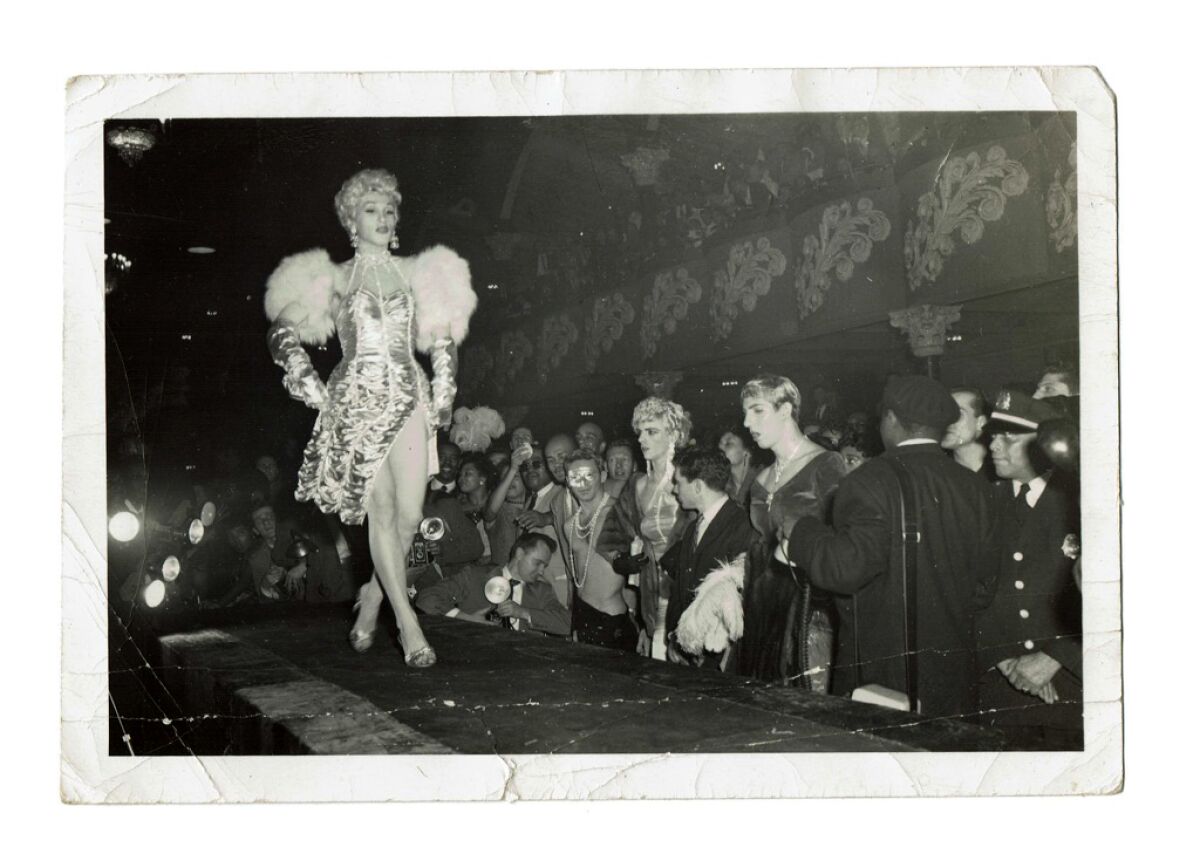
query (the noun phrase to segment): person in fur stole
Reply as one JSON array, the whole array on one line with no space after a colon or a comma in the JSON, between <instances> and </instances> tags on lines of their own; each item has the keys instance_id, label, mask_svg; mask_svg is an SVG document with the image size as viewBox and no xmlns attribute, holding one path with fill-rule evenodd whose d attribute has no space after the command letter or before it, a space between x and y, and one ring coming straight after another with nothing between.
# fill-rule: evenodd
<instances>
[{"instance_id":1,"label":"person in fur stole","mask_svg":"<svg viewBox=\"0 0 1200 847\"><path fill-rule=\"evenodd\" d=\"M434 665L437 656L426 640L408 598L406 567L408 553L419 526L428 478L437 469L436 428L449 426L455 393L456 349L466 336L469 319L477 304L467 263L447 247L435 246L412 258L394 255L401 198L394 175L372 168L349 177L335 197L336 212L354 247L353 259L336 266L323 249L285 258L268 280L264 306L270 326L267 342L273 359L284 371L283 384L291 396L319 412L306 449L295 496L352 525L366 522L375 574L359 591L356 620L349 636L352 647L362 653L373 643L379 610L386 595L394 611L406 663L413 668ZM302 345L325 343L336 331L344 357L323 384ZM433 375L429 380L413 351L430 355Z\"/></svg>"}]
</instances>

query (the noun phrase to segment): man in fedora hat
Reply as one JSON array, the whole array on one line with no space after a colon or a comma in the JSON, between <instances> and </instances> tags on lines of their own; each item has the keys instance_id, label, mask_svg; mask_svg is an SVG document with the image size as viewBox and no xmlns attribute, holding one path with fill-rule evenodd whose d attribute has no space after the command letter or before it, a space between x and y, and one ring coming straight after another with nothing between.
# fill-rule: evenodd
<instances>
[{"instance_id":1,"label":"man in fedora hat","mask_svg":"<svg viewBox=\"0 0 1200 847\"><path fill-rule=\"evenodd\" d=\"M880 432L886 451L845 478L833 500L831 526L812 516L800 519L793 529L787 547L788 563L806 572L815 586L836 593L839 627L832 691L843 696L870 686L916 696L918 710L925 716L969 716L978 709L975 615L991 601L997 566L997 521L993 493L983 477L954 462L939 445L944 433L960 413L958 404L941 384L924 376L893 376L888 379L882 399ZM906 516L916 519L915 559L906 551L901 514L903 501ZM909 621L905 569L915 569L915 621ZM908 626L915 628L915 664L906 664ZM901 473L910 481L911 498L902 496Z\"/></svg>"},{"instance_id":2,"label":"man in fedora hat","mask_svg":"<svg viewBox=\"0 0 1200 847\"><path fill-rule=\"evenodd\" d=\"M1069 474L1053 470L1036 442L1038 425L1062 417L1060 408L1017 391L1002 391L995 399L988 429L992 436L990 449L999 481L996 485L1001 514L1001 564L995 601L979 621L982 721L1005 732L1018 746L1045 749L1082 749L1082 684L1081 599L1071 572L1079 553L1079 510L1077 489Z\"/></svg>"}]
</instances>

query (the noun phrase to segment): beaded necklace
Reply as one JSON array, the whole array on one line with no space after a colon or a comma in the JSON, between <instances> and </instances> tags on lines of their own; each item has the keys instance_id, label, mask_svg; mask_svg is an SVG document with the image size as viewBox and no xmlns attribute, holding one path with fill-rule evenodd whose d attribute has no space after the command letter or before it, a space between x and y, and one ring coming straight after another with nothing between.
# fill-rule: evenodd
<instances>
[{"instance_id":1,"label":"beaded necklace","mask_svg":"<svg viewBox=\"0 0 1200 847\"><path fill-rule=\"evenodd\" d=\"M390 253L355 253L348 283L348 294L352 294L362 288L367 287L368 283L373 283L377 299L387 299L398 291L408 292L407 280L400 265ZM384 294L384 275L399 280L399 284L388 294Z\"/></svg>"},{"instance_id":2,"label":"beaded necklace","mask_svg":"<svg viewBox=\"0 0 1200 847\"><path fill-rule=\"evenodd\" d=\"M780 480L784 468L792 462L800 452L804 445L803 441L796 446L796 447L788 457L781 461L778 458L772 469L773 475L773 482L772 489L768 494L766 501L766 505L769 511L771 507L775 493L780 486Z\"/></svg>"},{"instance_id":3,"label":"beaded necklace","mask_svg":"<svg viewBox=\"0 0 1200 847\"><path fill-rule=\"evenodd\" d=\"M598 523L600 515L610 498L607 493L603 493L600 502L595 509L585 528L580 519L583 513L582 507L578 509L573 519L568 525L568 530L573 530L575 535L579 540L588 539L587 555L583 566L581 579L576 577L577 572L574 548L569 542L566 546L567 560L571 573L571 578L577 589L581 589L586 582L587 573L593 553L595 549L596 537L595 529Z\"/></svg>"}]
</instances>

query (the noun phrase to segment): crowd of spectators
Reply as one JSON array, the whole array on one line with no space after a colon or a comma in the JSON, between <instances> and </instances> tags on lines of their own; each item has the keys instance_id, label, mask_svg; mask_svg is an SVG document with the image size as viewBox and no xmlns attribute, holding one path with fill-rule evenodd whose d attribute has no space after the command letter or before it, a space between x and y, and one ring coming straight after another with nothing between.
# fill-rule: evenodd
<instances>
[{"instance_id":1,"label":"crowd of spectators","mask_svg":"<svg viewBox=\"0 0 1200 847\"><path fill-rule=\"evenodd\" d=\"M925 377L891 377L876 412L841 412L836 394L825 392L809 415L791 381L767 375L746 383L740 416L732 409L728 428L702 435L690 431L690 418L678 404L652 397L632 411L633 438L611 436L589 419L572 434L523 427L484 454L457 456L457 475L447 466L431 484L426 509L447 522L441 561L418 581L417 606L427 614L449 614L474 624L508 625L536 633L890 705L985 723L1034 748L1082 743L1080 592L1071 576L1079 561L1077 477L1071 469L1054 468L1036 440L1040 422L1077 418L1077 379L1068 368L1056 368L1023 391L1010 387L989 396L975 388L948 389ZM523 625L524 603L488 604L479 587L488 577L513 574L532 548L542 562L537 574L539 614L549 608L556 626ZM901 506L907 506L922 540L907 550ZM912 569L914 603L906 605L906 568Z\"/></svg>"},{"instance_id":2,"label":"crowd of spectators","mask_svg":"<svg viewBox=\"0 0 1200 847\"><path fill-rule=\"evenodd\" d=\"M114 508L136 514L144 531L129 543L110 545L110 591L120 602L119 609L135 607L146 585L161 576L161 562L170 555L181 562L180 577L170 585L168 607L208 609L260 604L342 602L352 597L361 571L369 568L369 562L356 561L341 525L308 505L294 501L295 466L270 452L246 454L236 445L226 444L177 467L160 456L150 457L123 443L114 454L109 475L109 500ZM188 531L199 522L202 533Z\"/></svg>"},{"instance_id":3,"label":"crowd of spectators","mask_svg":"<svg viewBox=\"0 0 1200 847\"><path fill-rule=\"evenodd\" d=\"M435 555L410 573L410 591L422 613L604 647L869 701L985 723L1034 748L1082 744L1082 688L1077 475L1051 463L1036 438L1041 422L1077 418L1078 381L1072 368L1055 366L1022 391L1010 387L990 396L970 386L949 390L927 377L890 377L876 412L843 411L836 393L820 388L805 406L791 381L765 374L747 382L726 427L700 436L679 404L650 397L631 412L632 437L585 420L572 434L519 427L485 451L466 453L444 439L425 502L425 516L442 519ZM211 475L183 496L164 523L180 525L207 500L218 505L212 544L194 564L192 585L202 606L346 601L371 572L361 528L346 527L291 498L295 480L286 457L261 454L248 461L228 446L216 455ZM511 584L507 599L492 603L484 588L497 576Z\"/></svg>"}]
</instances>

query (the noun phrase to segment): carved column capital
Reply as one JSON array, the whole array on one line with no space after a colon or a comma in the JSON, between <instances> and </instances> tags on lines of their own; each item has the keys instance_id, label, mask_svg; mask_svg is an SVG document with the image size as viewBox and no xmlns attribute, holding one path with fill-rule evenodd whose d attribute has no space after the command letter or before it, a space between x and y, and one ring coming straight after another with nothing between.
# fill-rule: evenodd
<instances>
[{"instance_id":1,"label":"carved column capital","mask_svg":"<svg viewBox=\"0 0 1200 847\"><path fill-rule=\"evenodd\" d=\"M913 355L922 358L944 354L947 328L960 319L961 305L938 305L926 304L890 312L890 326L901 329L907 336Z\"/></svg>"},{"instance_id":2,"label":"carved column capital","mask_svg":"<svg viewBox=\"0 0 1200 847\"><path fill-rule=\"evenodd\" d=\"M667 400L671 399L674 388L682 379L683 374L679 371L647 371L635 376L635 383L651 396Z\"/></svg>"}]
</instances>

